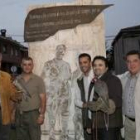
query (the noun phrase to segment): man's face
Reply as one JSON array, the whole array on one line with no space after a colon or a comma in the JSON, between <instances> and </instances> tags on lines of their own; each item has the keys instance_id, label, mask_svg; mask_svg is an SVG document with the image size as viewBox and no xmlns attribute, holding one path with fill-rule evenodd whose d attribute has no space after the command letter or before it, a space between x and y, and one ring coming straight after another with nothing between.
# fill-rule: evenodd
<instances>
[{"instance_id":1,"label":"man's face","mask_svg":"<svg viewBox=\"0 0 140 140\"><path fill-rule=\"evenodd\" d=\"M135 74L137 74L140 70L140 59L138 55L136 54L132 55L127 56L126 60L127 66L127 67L130 73L134 75Z\"/></svg>"},{"instance_id":2,"label":"man's face","mask_svg":"<svg viewBox=\"0 0 140 140\"><path fill-rule=\"evenodd\" d=\"M24 73L28 74L32 73L33 67L33 61L31 60L23 60L21 66Z\"/></svg>"},{"instance_id":3,"label":"man's face","mask_svg":"<svg viewBox=\"0 0 140 140\"><path fill-rule=\"evenodd\" d=\"M98 77L103 75L108 69L108 67L106 67L105 62L102 60L99 59L95 60L93 64L93 68L94 74Z\"/></svg>"},{"instance_id":4,"label":"man's face","mask_svg":"<svg viewBox=\"0 0 140 140\"><path fill-rule=\"evenodd\" d=\"M85 74L86 74L90 71L91 67L91 62L88 57L81 57L79 60L79 64L81 71Z\"/></svg>"}]
</instances>

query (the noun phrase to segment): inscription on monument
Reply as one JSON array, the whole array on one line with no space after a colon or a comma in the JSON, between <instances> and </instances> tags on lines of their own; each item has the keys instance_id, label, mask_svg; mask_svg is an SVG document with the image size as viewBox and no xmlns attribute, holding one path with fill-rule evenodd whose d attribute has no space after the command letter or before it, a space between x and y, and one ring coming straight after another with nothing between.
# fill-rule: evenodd
<instances>
[{"instance_id":1,"label":"inscription on monument","mask_svg":"<svg viewBox=\"0 0 140 140\"><path fill-rule=\"evenodd\" d=\"M44 40L49 37L55 34L57 31L66 29L70 29L75 27L80 24L84 24L92 22L97 16L99 14L106 8L112 5L83 5L81 6L59 6L55 7L43 8L35 9L29 12L25 21L24 38L25 41L27 42L40 41Z\"/></svg>"}]
</instances>

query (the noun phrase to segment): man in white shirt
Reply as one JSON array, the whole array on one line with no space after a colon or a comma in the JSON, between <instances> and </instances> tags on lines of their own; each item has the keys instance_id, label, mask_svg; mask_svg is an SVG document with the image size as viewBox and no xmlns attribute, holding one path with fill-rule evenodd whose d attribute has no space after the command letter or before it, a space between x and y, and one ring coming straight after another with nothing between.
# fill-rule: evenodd
<instances>
[{"instance_id":1,"label":"man in white shirt","mask_svg":"<svg viewBox=\"0 0 140 140\"><path fill-rule=\"evenodd\" d=\"M81 70L83 74L77 79L76 89L75 98L75 105L79 108L81 109L82 113L83 126L84 132L84 136L85 140L89 140L91 139L90 130L91 132L91 127L92 123L91 122L91 113L88 109L87 107L87 103L88 101L92 101L93 97L93 91L92 93L93 88L91 87L93 87L93 83L91 82L93 78L93 72L91 68L91 58L89 54L83 53L79 55L79 65Z\"/></svg>"},{"instance_id":2,"label":"man in white shirt","mask_svg":"<svg viewBox=\"0 0 140 140\"><path fill-rule=\"evenodd\" d=\"M123 115L125 116L124 127L125 132L124 134L125 140L140 140L140 55L139 51L135 50L131 50L126 54L126 58L125 58L127 66L128 71L123 74L118 76L120 79L122 83L123 89Z\"/></svg>"}]
</instances>

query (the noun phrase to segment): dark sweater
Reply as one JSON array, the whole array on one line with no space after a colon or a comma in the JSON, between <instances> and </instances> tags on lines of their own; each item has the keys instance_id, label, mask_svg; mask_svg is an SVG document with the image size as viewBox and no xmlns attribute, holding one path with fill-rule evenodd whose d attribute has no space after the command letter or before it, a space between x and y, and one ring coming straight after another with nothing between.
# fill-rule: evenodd
<instances>
[{"instance_id":1,"label":"dark sweater","mask_svg":"<svg viewBox=\"0 0 140 140\"><path fill-rule=\"evenodd\" d=\"M100 79L104 81L107 85L108 86L109 98L113 100L115 102L116 108L115 112L113 114L109 115L109 128L122 127L122 86L120 80L115 76L110 73L112 72L106 72ZM97 128L105 128L105 123L104 114L106 114L101 111L97 111L97 115L96 112L93 112L93 123L97 122ZM107 114L106 116L106 122L107 120Z\"/></svg>"}]
</instances>

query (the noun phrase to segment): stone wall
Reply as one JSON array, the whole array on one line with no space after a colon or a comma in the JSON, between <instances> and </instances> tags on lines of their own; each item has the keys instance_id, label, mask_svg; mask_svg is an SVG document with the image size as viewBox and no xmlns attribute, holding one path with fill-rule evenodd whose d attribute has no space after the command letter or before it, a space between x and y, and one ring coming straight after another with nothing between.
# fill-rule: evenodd
<instances>
[{"instance_id":1,"label":"stone wall","mask_svg":"<svg viewBox=\"0 0 140 140\"><path fill-rule=\"evenodd\" d=\"M75 114L74 98L75 97L74 94L75 94L74 86L76 82L76 77L78 77L79 73L78 61L77 61L78 56L81 53L85 52L85 53L89 53L92 56L92 58L97 55L104 55L105 56L105 30L104 30L104 17L103 14L101 14L92 22L88 24L80 25L73 29L61 30L61 31L59 31L56 34L43 41L31 42L29 44L29 54L33 59L34 60L34 71L36 74L41 75L42 74L42 78L44 79L47 88L48 87L48 89L46 88L46 92L48 92L49 96L48 102L53 99L55 98L55 96L52 98L52 93L50 92L51 90L50 88L51 82L55 80L53 78L56 78L57 80L53 83L53 85L55 87L58 85L57 83L58 83L63 85L58 86L58 88L56 88L56 90L53 91L56 92L56 95L57 95L57 92L59 93L59 92L61 89L59 89L60 86L62 86L62 89L65 89L66 88L68 90L65 95L67 94L67 97L66 96L62 96L67 98L68 97L68 100L65 101L68 103L68 118L65 118L65 116L67 116L65 111L65 115L62 115L58 118L61 119L58 124L58 119L57 119L57 124L55 124L54 128L51 130L55 132L52 132L54 136L54 140L60 140L75 139L75 125L74 125ZM57 3L57 4L36 5L36 6L31 6L29 8L28 11L32 10L34 8L39 8L39 7L50 7L50 6L55 6L55 5L101 5L102 3L101 0L78 0L72 3ZM42 140L50 140L51 139L49 135L52 135L50 134L51 132L50 131L51 129L49 125L49 117L48 116L49 115L49 112L48 111L46 112L46 120L45 120L45 124L42 126L42 132L43 132ZM66 46L66 49L63 55L64 55L61 62L58 62L59 64L58 65L56 60L56 51L57 51L57 48L56 48L58 45L63 44ZM57 74L57 71L63 71L63 69L61 69L62 64L63 65L63 62L65 66L66 72L59 73L59 78L57 78L55 76L58 76ZM60 123L64 123L64 126L66 122L67 121L67 126L64 127L67 127L67 132L64 132L65 130L63 131L63 124ZM61 125L61 128L58 128L57 132L56 130L53 130L53 129L57 129L56 126L59 127L59 125ZM42 74L45 69L48 73ZM70 76L68 78L65 78L65 74ZM79 133L81 136L82 132L80 132L83 129L79 130ZM83 137L80 138L77 138L78 140L82 140L83 139ZM65 122L61 122L61 120L67 120ZM60 136L60 133L66 133L64 135L63 134ZM48 104L47 109L50 109ZM49 75L49 72L52 71L51 74ZM58 102L59 97L58 98L56 97ZM60 130L59 129L62 129L62 131L60 132ZM55 71L54 75L53 75L53 72ZM80 112L80 109L78 113L82 113ZM45 67L44 67L44 64L46 64ZM53 75L51 78L50 75ZM67 71L69 71L68 73ZM59 89L59 91L57 91ZM82 126L80 126L82 128Z\"/></svg>"}]
</instances>

